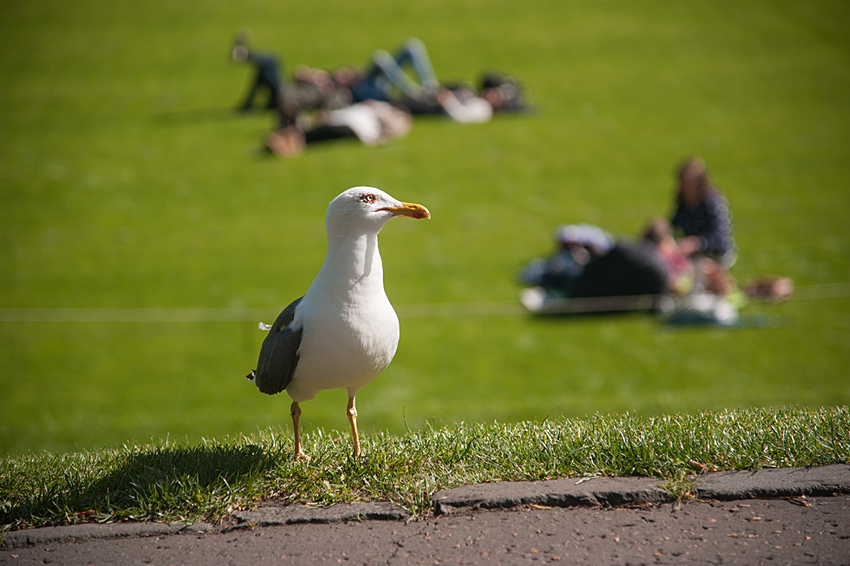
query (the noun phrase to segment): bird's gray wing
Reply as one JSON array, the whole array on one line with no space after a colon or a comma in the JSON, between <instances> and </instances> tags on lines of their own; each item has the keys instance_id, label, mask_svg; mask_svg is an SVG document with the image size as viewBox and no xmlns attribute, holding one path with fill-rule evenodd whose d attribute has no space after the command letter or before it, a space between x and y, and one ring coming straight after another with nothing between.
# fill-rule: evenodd
<instances>
[{"instance_id":1,"label":"bird's gray wing","mask_svg":"<svg viewBox=\"0 0 850 566\"><path fill-rule=\"evenodd\" d=\"M254 382L263 393L275 394L284 390L292 380L299 359L298 354L303 328L295 330L288 328L294 318L295 310L303 297L297 299L284 309L277 318L262 345L257 367L254 376Z\"/></svg>"}]
</instances>

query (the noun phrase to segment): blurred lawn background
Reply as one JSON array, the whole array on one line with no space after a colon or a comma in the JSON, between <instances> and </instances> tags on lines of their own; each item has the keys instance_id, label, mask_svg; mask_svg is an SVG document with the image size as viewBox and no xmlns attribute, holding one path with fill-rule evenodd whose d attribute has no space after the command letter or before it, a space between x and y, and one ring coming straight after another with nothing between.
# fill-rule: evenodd
<instances>
[{"instance_id":1,"label":"blurred lawn background","mask_svg":"<svg viewBox=\"0 0 850 566\"><path fill-rule=\"evenodd\" d=\"M801 287L850 283L850 4L839 1L574 1L282 2L41 0L0 5L0 309L64 309L245 309L245 317L209 322L0 322L0 454L46 449L60 451L160 438L195 441L290 424L287 397L262 395L242 378L254 366L264 334L256 328L305 291L325 256L324 213L328 201L345 188L365 183L429 207L434 218L427 222L395 221L381 235L386 290L401 314L428 312L418 305L490 303L495 314L517 297L516 270L530 259L552 252L552 232L559 223L590 222L617 234L635 235L650 216L671 211L674 167L685 156L701 155L732 204L740 254L733 273L740 282L761 274L788 275ZM666 328L648 315L547 319L523 315L402 317L402 339L394 364L358 396L361 431L419 429L426 423L511 421L629 411L647 414L793 404L813 406L850 404L850 298L836 297L748 307L745 313L780 314L779 327L734 330ZM289 160L270 159L258 150L273 117L232 112L249 82L250 70L228 60L232 37L243 26L251 29L255 47L280 52L289 74L298 62L324 68L364 63L375 48L391 49L409 35L424 40L440 79L474 78L492 67L516 74L527 83L537 110L533 115L498 117L488 124L464 126L441 120L419 120L407 138L376 149L338 142ZM303 406L302 427L346 428L345 392L335 390Z\"/></svg>"}]
</instances>

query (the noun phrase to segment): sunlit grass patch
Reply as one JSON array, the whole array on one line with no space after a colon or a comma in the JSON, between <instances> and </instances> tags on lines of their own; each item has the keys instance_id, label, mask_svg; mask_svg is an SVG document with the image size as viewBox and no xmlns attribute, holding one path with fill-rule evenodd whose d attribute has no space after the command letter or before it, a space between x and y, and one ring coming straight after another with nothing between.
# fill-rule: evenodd
<instances>
[{"instance_id":1,"label":"sunlit grass patch","mask_svg":"<svg viewBox=\"0 0 850 566\"><path fill-rule=\"evenodd\" d=\"M562 419L540 422L469 424L426 428L403 435L373 434L363 438L363 457L354 460L346 433L315 431L302 439L310 460L295 460L289 431L270 429L253 435L184 447L167 443L134 445L66 454L30 454L0 459L0 521L7 528L99 521L216 521L233 511L267 501L328 505L343 502L385 500L408 509L415 518L429 515L435 491L466 484L499 481L537 480L590 475L649 476L680 482L686 475L707 469L730 470L831 464L850 461L850 408L839 407L816 409L793 408L741 410L660 416L597 415L584 419Z\"/></svg>"}]
</instances>

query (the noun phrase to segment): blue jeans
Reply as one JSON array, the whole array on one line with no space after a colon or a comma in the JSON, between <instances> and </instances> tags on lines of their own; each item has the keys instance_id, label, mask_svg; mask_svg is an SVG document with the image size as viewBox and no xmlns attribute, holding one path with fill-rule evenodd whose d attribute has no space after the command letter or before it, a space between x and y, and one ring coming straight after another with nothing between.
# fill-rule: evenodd
<instances>
[{"instance_id":1,"label":"blue jeans","mask_svg":"<svg viewBox=\"0 0 850 566\"><path fill-rule=\"evenodd\" d=\"M396 90L405 97L419 99L436 94L439 85L424 44L416 38L410 38L401 45L394 56L383 50L379 50L373 53L371 64L366 73L365 77L352 88L352 93L357 100L373 99L386 101L391 99ZM419 82L415 81L404 70L404 66L412 66L415 75Z\"/></svg>"},{"instance_id":2,"label":"blue jeans","mask_svg":"<svg viewBox=\"0 0 850 566\"><path fill-rule=\"evenodd\" d=\"M271 109L276 108L280 102L279 98L282 80L281 78L280 61L276 55L269 53L250 52L246 60L256 68L256 73L255 78L245 99L241 106L241 108L246 110L252 108L255 100L260 90L268 90L269 97L265 108Z\"/></svg>"}]
</instances>

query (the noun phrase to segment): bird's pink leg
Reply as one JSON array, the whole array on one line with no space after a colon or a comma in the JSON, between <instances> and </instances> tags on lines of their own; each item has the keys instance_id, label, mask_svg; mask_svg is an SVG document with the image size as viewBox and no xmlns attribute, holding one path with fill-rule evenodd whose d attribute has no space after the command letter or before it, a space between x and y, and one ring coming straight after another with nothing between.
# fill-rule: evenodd
<instances>
[{"instance_id":1,"label":"bird's pink leg","mask_svg":"<svg viewBox=\"0 0 850 566\"><path fill-rule=\"evenodd\" d=\"M301 412L298 402L293 401L291 408L291 414L293 422L295 450L295 456L297 460L306 459L310 458L303 452L301 447L299 423Z\"/></svg>"},{"instance_id":2,"label":"bird's pink leg","mask_svg":"<svg viewBox=\"0 0 850 566\"><path fill-rule=\"evenodd\" d=\"M357 413L355 405L355 400L354 396L350 396L348 401L347 410L347 414L351 425L354 448L354 457L356 458L360 456L360 447L359 436L357 426Z\"/></svg>"}]
</instances>

